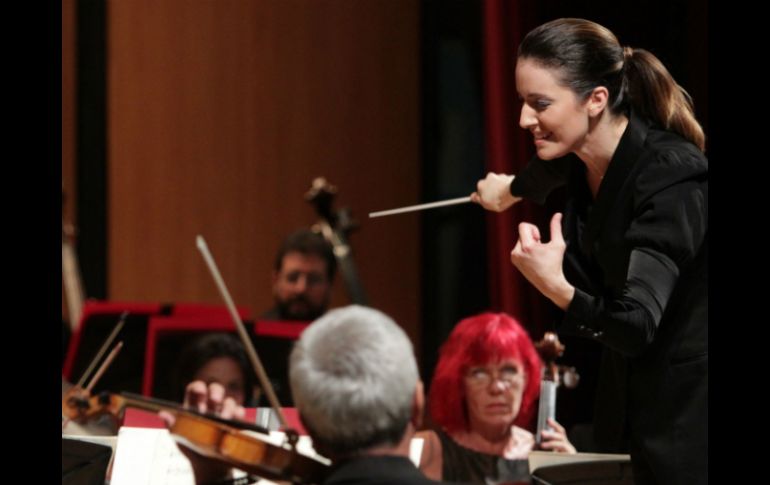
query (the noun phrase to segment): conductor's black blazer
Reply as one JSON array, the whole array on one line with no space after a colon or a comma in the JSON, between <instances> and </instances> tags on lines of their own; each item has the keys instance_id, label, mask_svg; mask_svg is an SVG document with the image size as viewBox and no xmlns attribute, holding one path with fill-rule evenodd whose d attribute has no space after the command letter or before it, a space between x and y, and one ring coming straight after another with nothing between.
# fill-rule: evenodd
<instances>
[{"instance_id":1,"label":"conductor's black blazer","mask_svg":"<svg viewBox=\"0 0 770 485\"><path fill-rule=\"evenodd\" d=\"M584 164L574 155L548 161L534 159L511 183L511 194L542 203L555 187L567 184L567 201L562 222L567 248L563 265L566 278L577 289L558 330L595 339L604 344L594 421L596 442L608 452L631 451L633 461L647 465L659 483L707 483L708 427L708 160L695 146L679 136L656 127L631 112L627 126L594 200L587 186Z\"/></svg>"}]
</instances>

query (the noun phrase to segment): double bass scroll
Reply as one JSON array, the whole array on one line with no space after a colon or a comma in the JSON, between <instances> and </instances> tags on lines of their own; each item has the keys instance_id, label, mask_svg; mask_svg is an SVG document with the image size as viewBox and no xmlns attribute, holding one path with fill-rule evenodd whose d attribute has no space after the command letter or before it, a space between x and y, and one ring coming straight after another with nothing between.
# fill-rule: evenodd
<instances>
[{"instance_id":1,"label":"double bass scroll","mask_svg":"<svg viewBox=\"0 0 770 485\"><path fill-rule=\"evenodd\" d=\"M348 207L333 211L331 207L333 199L337 192L337 188L330 184L324 177L318 177L313 180L311 187L305 195L305 199L315 207L320 219L313 227L314 231L321 233L326 240L331 244L341 272L344 278L348 294L352 303L366 305L367 298L352 257L352 252L348 239L348 234L358 227L358 223L352 219Z\"/></svg>"}]
</instances>

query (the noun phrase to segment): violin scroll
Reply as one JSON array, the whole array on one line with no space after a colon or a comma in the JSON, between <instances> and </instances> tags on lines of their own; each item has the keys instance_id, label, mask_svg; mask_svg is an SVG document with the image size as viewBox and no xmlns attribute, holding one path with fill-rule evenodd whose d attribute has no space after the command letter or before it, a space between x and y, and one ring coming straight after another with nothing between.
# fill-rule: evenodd
<instances>
[{"instance_id":1,"label":"violin scroll","mask_svg":"<svg viewBox=\"0 0 770 485\"><path fill-rule=\"evenodd\" d=\"M84 424L100 416L107 414L117 421L124 405L119 396L105 392L95 395L91 395L88 391L77 386L73 386L65 394L62 400L62 412L63 416L70 420L80 424Z\"/></svg>"}]
</instances>

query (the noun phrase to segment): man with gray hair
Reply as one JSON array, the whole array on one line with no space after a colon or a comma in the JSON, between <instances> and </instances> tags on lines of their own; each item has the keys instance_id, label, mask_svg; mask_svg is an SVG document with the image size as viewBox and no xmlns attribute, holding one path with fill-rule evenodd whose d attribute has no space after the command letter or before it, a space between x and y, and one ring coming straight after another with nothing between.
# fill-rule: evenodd
<instances>
[{"instance_id":1,"label":"man with gray hair","mask_svg":"<svg viewBox=\"0 0 770 485\"><path fill-rule=\"evenodd\" d=\"M421 423L424 401L423 385L419 377L411 342L405 333L390 317L376 310L356 305L330 311L307 328L296 343L290 358L290 383L295 403L302 421L312 438L315 449L332 459L336 465L324 484L359 483L437 483L426 479L408 458L411 438Z\"/></svg>"},{"instance_id":2,"label":"man with gray hair","mask_svg":"<svg viewBox=\"0 0 770 485\"><path fill-rule=\"evenodd\" d=\"M352 484L433 484L440 483L427 479L409 459L409 448L412 437L421 424L424 405L423 385L419 377L411 342L402 329L389 317L380 311L356 305L352 305L330 311L307 328L296 343L290 357L289 374L294 401L303 424L312 438L315 450L333 460L334 465L323 483L327 485ZM221 389L207 388L199 382L187 385L186 404L205 412L207 408L229 410L226 417L242 414L242 409L229 402ZM211 476L211 470L205 473L198 458L190 454L197 481L203 476Z\"/></svg>"}]
</instances>

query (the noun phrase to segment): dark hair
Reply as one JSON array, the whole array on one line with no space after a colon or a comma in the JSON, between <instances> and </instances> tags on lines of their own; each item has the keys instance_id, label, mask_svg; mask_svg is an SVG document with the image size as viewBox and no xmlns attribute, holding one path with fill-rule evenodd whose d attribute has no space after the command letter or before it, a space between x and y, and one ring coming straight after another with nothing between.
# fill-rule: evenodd
<instances>
[{"instance_id":1,"label":"dark hair","mask_svg":"<svg viewBox=\"0 0 770 485\"><path fill-rule=\"evenodd\" d=\"M333 280L336 272L337 262L331 246L321 235L307 229L303 229L294 232L285 238L280 247L275 259L274 267L276 271L280 271L282 266L283 259L285 255L291 252L298 252L304 255L314 255L319 257L326 262L327 270L327 276L329 281Z\"/></svg>"},{"instance_id":2,"label":"dark hair","mask_svg":"<svg viewBox=\"0 0 770 485\"><path fill-rule=\"evenodd\" d=\"M663 64L651 53L645 50L622 47L613 32L598 24L584 19L564 18L546 23L529 32L519 46L518 58L532 59L542 66L559 70L561 84L570 88L582 99L586 98L597 86L605 86L609 92L608 106L611 114L620 114L632 107L638 114L683 137L697 146L703 152L705 148L705 136L693 113L692 101L688 93L678 85Z\"/></svg>"},{"instance_id":3,"label":"dark hair","mask_svg":"<svg viewBox=\"0 0 770 485\"><path fill-rule=\"evenodd\" d=\"M250 406L255 382L255 376L241 341L233 334L217 332L218 333L210 333L197 337L184 347L180 353L174 375L177 398L180 402L184 399L185 386L191 382L198 371L212 359L223 357L229 357L236 361L243 375L244 381L244 388L245 406Z\"/></svg>"}]
</instances>

